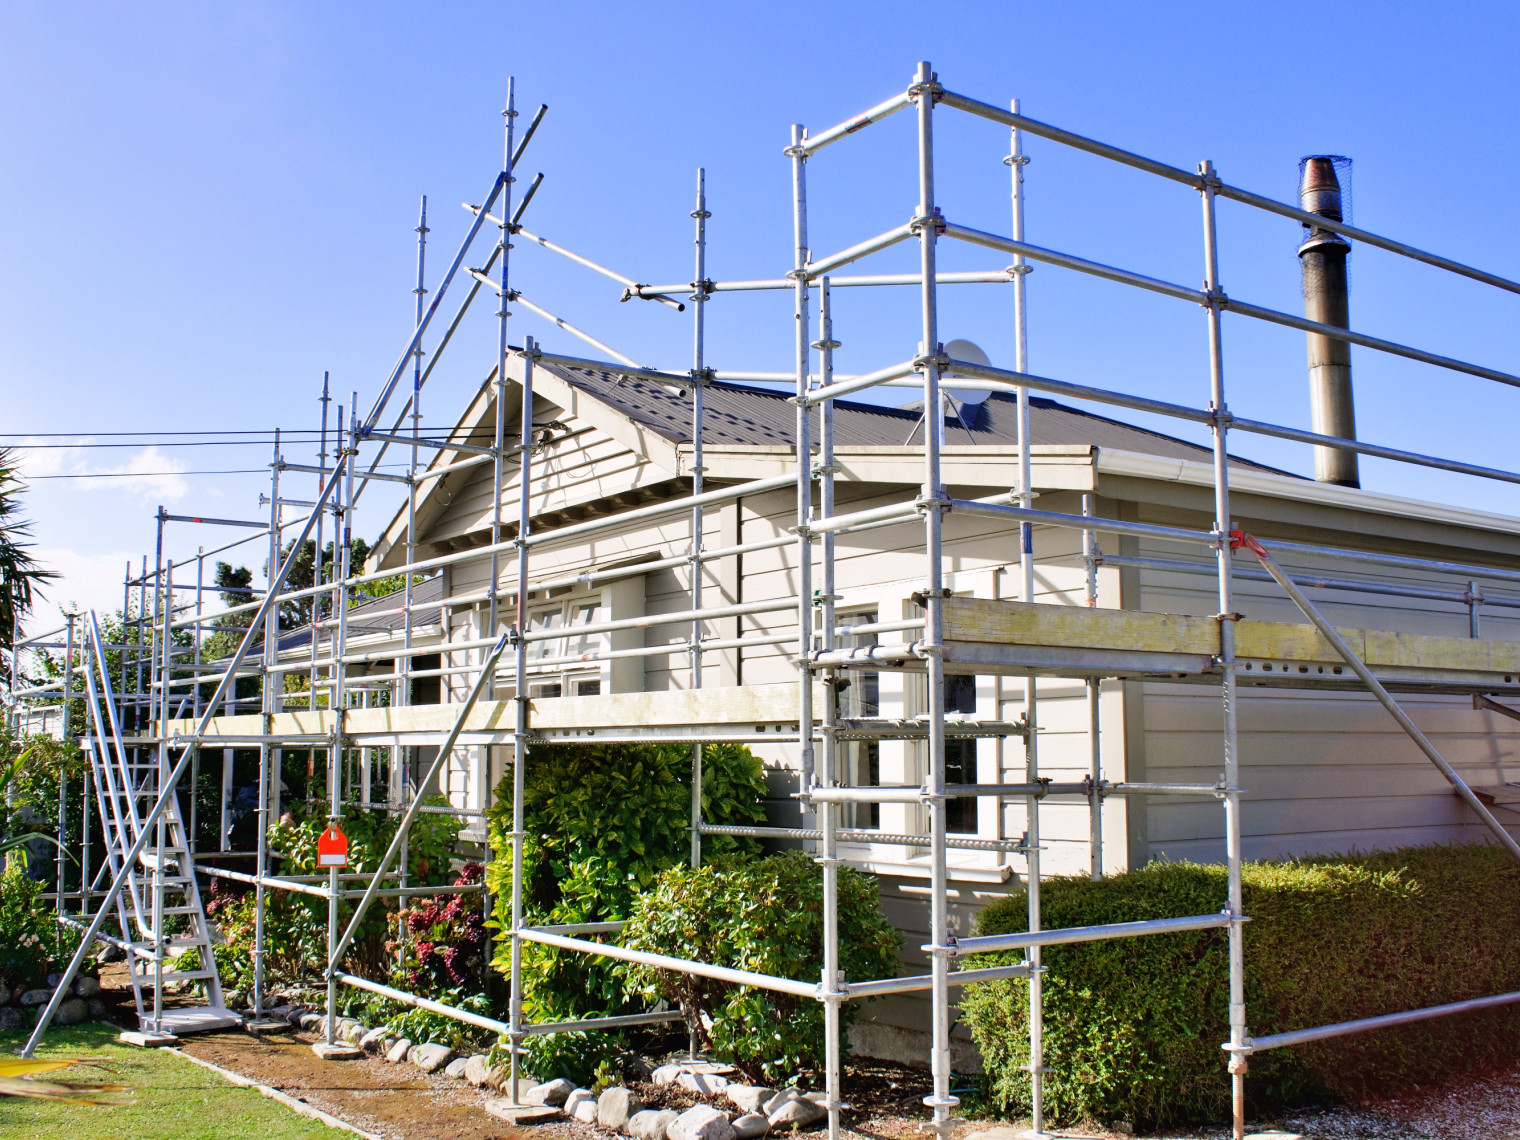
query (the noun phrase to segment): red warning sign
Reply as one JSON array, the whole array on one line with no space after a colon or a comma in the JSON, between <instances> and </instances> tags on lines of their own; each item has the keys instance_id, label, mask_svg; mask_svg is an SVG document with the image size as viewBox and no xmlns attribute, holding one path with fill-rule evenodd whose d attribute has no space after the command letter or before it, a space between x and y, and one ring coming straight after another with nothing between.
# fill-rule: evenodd
<instances>
[{"instance_id":1,"label":"red warning sign","mask_svg":"<svg viewBox=\"0 0 1520 1140\"><path fill-rule=\"evenodd\" d=\"M333 823L319 836L317 844L318 854L318 865L322 867L346 867L348 862L348 841L346 835Z\"/></svg>"}]
</instances>

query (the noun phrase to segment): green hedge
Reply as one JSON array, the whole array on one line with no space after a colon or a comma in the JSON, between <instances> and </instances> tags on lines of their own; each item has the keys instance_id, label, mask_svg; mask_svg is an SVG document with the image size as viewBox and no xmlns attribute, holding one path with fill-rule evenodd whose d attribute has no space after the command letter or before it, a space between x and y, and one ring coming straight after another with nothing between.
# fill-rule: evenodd
<instances>
[{"instance_id":1,"label":"green hedge","mask_svg":"<svg viewBox=\"0 0 1520 1140\"><path fill-rule=\"evenodd\" d=\"M1268 1034L1520 990L1520 864L1498 847L1478 844L1416 848L1366 855L1244 865L1247 1018L1252 1034ZM1225 1119L1229 1111L1229 1085L1220 1044L1227 1040L1228 975L1223 930L1051 947L1046 950L1045 1018L1046 1110L1051 1121L1128 1120L1143 1128ZM1509 1007L1263 1053L1252 1058L1246 1089L1253 1113L1318 1100L1361 1098L1520 1057L1520 1009ZM1227 893L1224 867L1160 862L1108 880L1064 879L1045 884L1041 911L1047 928L1204 914L1221 910ZM992 1098L1007 1112L1028 1109L1027 982L1005 981L968 987L961 1008L986 1061ZM977 932L988 934L1025 931L1027 901L1022 891L985 909ZM1012 953L972 957L967 967L1019 960Z\"/></svg>"}]
</instances>

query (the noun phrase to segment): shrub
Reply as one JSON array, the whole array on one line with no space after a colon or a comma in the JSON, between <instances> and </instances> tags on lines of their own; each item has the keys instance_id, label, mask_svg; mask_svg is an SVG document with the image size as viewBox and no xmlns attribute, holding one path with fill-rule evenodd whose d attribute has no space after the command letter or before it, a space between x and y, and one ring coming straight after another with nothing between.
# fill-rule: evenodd
<instances>
[{"instance_id":1,"label":"shrub","mask_svg":"<svg viewBox=\"0 0 1520 1140\"><path fill-rule=\"evenodd\" d=\"M690 745L597 744L543 744L529 749L524 796L524 913L531 923L583 923L627 918L637 893L649 888L663 871L690 859ZM527 943L523 946L524 1016L533 1023L632 1012L620 974L610 962ZM703 746L703 811L709 823L763 823L764 776L760 761L740 745ZM488 823L495 858L487 869L487 882L497 902L495 929L509 925L512 869L512 790L509 777L498 787ZM759 846L752 840L726 836L704 837L705 856L755 852ZM503 973L510 967L510 939L502 939L492 964Z\"/></svg>"},{"instance_id":2,"label":"shrub","mask_svg":"<svg viewBox=\"0 0 1520 1140\"><path fill-rule=\"evenodd\" d=\"M1359 856L1244 865L1247 1025L1260 1036L1520 989L1520 868L1503 849L1482 844L1418 848ZM1045 951L1045 1107L1051 1121L1125 1119L1146 1127L1219 1119L1229 1113L1229 1085L1220 1043L1227 1040L1228 977L1225 933L1218 930L1051 947ZM1520 1012L1511 1007L1254 1055L1246 1086L1252 1112L1325 1098L1355 1099L1440 1079L1455 1072L1520 1057ZM1066 878L1045 884L1041 912L1048 928L1203 914L1220 910L1227 894L1224 867L1163 862L1100 882ZM1010 1112L1027 1110L1027 983L1017 979L968 987L961 1007L987 1064L993 1098ZM1021 892L989 906L980 917L980 934L1027 930L1026 898ZM967 967L1019 960L1010 953L976 956Z\"/></svg>"},{"instance_id":3,"label":"shrub","mask_svg":"<svg viewBox=\"0 0 1520 1140\"><path fill-rule=\"evenodd\" d=\"M403 947L387 942L388 954L401 950L404 958L396 971L396 984L414 993L434 998L466 986L478 990L484 982L487 942L484 917L477 895L448 894L416 899L399 913L409 934ZM466 863L453 885L478 884L483 869L479 863Z\"/></svg>"},{"instance_id":4,"label":"shrub","mask_svg":"<svg viewBox=\"0 0 1520 1140\"><path fill-rule=\"evenodd\" d=\"M48 885L26 876L23 860L13 855L0 874L0 988L0 1000L8 1001L16 989L43 988L48 974L62 969L77 946L77 934L56 921L51 903L41 897Z\"/></svg>"},{"instance_id":5,"label":"shrub","mask_svg":"<svg viewBox=\"0 0 1520 1140\"><path fill-rule=\"evenodd\" d=\"M699 868L674 867L663 874L654 889L638 897L621 943L639 949L797 980L818 978L822 965L822 869L809 857L795 850L751 862L728 858ZM697 1033L705 1046L755 1081L776 1082L821 1063L825 1043L823 1009L816 1000L639 966L621 966L620 970L644 995L679 1002L698 1015ZM896 976L900 936L879 912L876 880L847 868L840 868L838 894L840 965L847 981ZM855 1011L848 1003L841 1009L842 1026L847 1027Z\"/></svg>"},{"instance_id":6,"label":"shrub","mask_svg":"<svg viewBox=\"0 0 1520 1140\"><path fill-rule=\"evenodd\" d=\"M265 986L295 986L325 968L327 951L327 902L323 898L276 889L265 891ZM206 909L221 937L213 952L222 984L227 989L251 989L256 900L251 889L213 878ZM411 884L440 885L450 879L449 859L463 825L456 817L438 814L419 814L409 833L408 862ZM326 804L297 802L280 822L269 829L269 846L281 856L278 874L317 874L316 840L328 824ZM374 871L394 835L400 814L345 806L340 825L349 839L349 872ZM385 899L377 899L368 911L350 952L353 972L378 980L387 978L392 964L386 939L396 906ZM339 908L340 933L352 914L354 903L345 901ZM191 948L183 962L189 969L198 963L198 952ZM434 795L423 802L441 805L447 801Z\"/></svg>"}]
</instances>

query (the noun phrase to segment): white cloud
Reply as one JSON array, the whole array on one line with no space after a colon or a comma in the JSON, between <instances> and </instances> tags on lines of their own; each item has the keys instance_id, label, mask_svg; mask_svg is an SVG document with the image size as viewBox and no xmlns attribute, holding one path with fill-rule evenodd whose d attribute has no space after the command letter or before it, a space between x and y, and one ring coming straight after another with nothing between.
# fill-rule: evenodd
<instances>
[{"instance_id":1,"label":"white cloud","mask_svg":"<svg viewBox=\"0 0 1520 1140\"><path fill-rule=\"evenodd\" d=\"M169 457L156 446L149 445L112 466L91 462L91 453L78 447L82 440L67 446L26 447L33 441L20 441L16 446L21 452L20 463L22 478L63 475L78 476L67 481L71 489L86 491L110 491L124 494L142 504L172 503L180 501L188 492L189 486L183 474L189 467L183 460ZM53 445L64 442L53 439Z\"/></svg>"},{"instance_id":2,"label":"white cloud","mask_svg":"<svg viewBox=\"0 0 1520 1140\"><path fill-rule=\"evenodd\" d=\"M45 598L36 606L27 624L32 628L49 628L62 622L59 612L62 607L76 605L82 610L94 609L101 613L113 613L121 607L124 572L130 560L136 568L138 560L125 551L91 555L64 548L38 547L31 552L40 565L57 573L59 577L45 585Z\"/></svg>"}]
</instances>

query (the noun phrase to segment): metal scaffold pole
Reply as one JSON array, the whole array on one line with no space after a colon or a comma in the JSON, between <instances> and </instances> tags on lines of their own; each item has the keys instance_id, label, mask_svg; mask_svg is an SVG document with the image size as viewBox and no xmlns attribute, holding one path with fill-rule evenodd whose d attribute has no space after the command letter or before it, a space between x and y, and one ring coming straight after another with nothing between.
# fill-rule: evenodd
<instances>
[{"instance_id":1,"label":"metal scaffold pole","mask_svg":"<svg viewBox=\"0 0 1520 1140\"><path fill-rule=\"evenodd\" d=\"M522 964L524 817L525 778L529 732L529 686L527 670L527 644L523 637L528 629L530 503L528 493L532 472L531 455L534 359L538 348L532 338L525 338L519 446L519 515L517 533L515 619L513 627L514 668L513 798L511 842L512 857L511 876L509 1047L510 1102L519 1104L518 1081L521 1047L525 1038L523 1021Z\"/></svg>"},{"instance_id":2,"label":"metal scaffold pole","mask_svg":"<svg viewBox=\"0 0 1520 1140\"><path fill-rule=\"evenodd\" d=\"M825 1018L825 1086L830 1140L838 1140L841 1110L846 1106L842 1098L841 1002L845 999L839 954L837 825L839 806L826 801L817 807L820 832L819 859L822 869L822 965L820 988ZM822 745L819 784L828 789L842 781L837 730L839 670L825 670L825 700L822 712ZM833 530L821 535L822 585L820 598L821 650L827 654L835 649L837 589ZM828 519L834 515L834 405L831 398L820 403L820 461L815 470L819 477L819 517ZM819 281L819 339L812 346L819 351L819 385L825 389L832 380L833 350L839 345L833 336L830 281L826 275Z\"/></svg>"},{"instance_id":3,"label":"metal scaffold pole","mask_svg":"<svg viewBox=\"0 0 1520 1140\"><path fill-rule=\"evenodd\" d=\"M1215 196L1219 181L1210 161L1199 163L1204 232L1205 280L1208 302L1206 310L1209 347L1215 501L1214 529L1218 576L1219 661L1223 722L1225 840L1228 884L1229 1023L1230 1035L1228 1068L1231 1078L1234 1139L1243 1140L1245 1113L1244 1085L1249 1048L1244 992L1242 869L1242 838L1239 783L1238 696L1235 656L1235 624L1242 616L1234 611L1227 437L1230 417L1225 399L1221 315L1224 294L1219 281Z\"/></svg>"},{"instance_id":4,"label":"metal scaffold pole","mask_svg":"<svg viewBox=\"0 0 1520 1140\"><path fill-rule=\"evenodd\" d=\"M706 468L703 445L705 390L708 377L705 365L706 258L706 220L712 216L706 209L704 168L697 171L696 205L691 215L695 221L695 265L691 299L693 306L693 358L691 391L692 455L691 473L693 498L697 499L692 508L690 559L691 609L699 614L702 608L703 582L702 564L704 515L700 500ZM703 755L701 741L691 744L692 767L691 788L691 867L700 867L702 856L702 801ZM690 653L691 687L696 690L702 686L702 651L703 621L698 617L693 619L690 629ZM695 1029L689 1051L696 1053Z\"/></svg>"},{"instance_id":5,"label":"metal scaffold pole","mask_svg":"<svg viewBox=\"0 0 1520 1140\"><path fill-rule=\"evenodd\" d=\"M1036 944L1026 949L1029 997L1029 1067L1031 1087L1032 1135L1044 1135L1043 1080L1043 971L1041 947ZM1041 795L1026 796L1025 850L1028 928L1032 933L1041 930ZM1028 508L1036 496L1032 481L1032 444L1029 388L1021 385L1016 389L1019 480L1016 498L1020 506ZM1013 269L1016 369L1020 373L1028 373L1026 278L1031 268L1021 254L1015 254ZM1039 745L1038 684L1033 674L1025 679L1025 782L1033 786L1039 782ZM1011 150L1008 159L1012 180L1013 234L1015 242L1024 242L1024 167L1029 162L1023 153L1022 132L1015 126L1011 132ZM1019 522L1020 599L1027 603L1035 602L1035 563L1032 522ZM1020 112L1020 100L1010 103L1015 116Z\"/></svg>"},{"instance_id":6,"label":"metal scaffold pole","mask_svg":"<svg viewBox=\"0 0 1520 1140\"><path fill-rule=\"evenodd\" d=\"M940 352L937 309L937 240L941 221L935 206L934 185L933 110L941 89L928 62L921 62L910 91L916 104L919 199L912 224L920 246L922 335L916 363L922 377L925 423L924 482L919 501L925 528L926 582L923 597L925 620L921 649L926 663L928 781L931 853L931 904L930 927L933 1023L931 1057L933 1093L923 1101L933 1112L933 1127L940 1140L949 1140L952 1126L950 1112L960 1101L951 1092L949 963L951 954L948 907L945 716L945 676L943 654L943 606L944 592L942 530L946 496L941 473L942 406L940 382Z\"/></svg>"}]
</instances>

